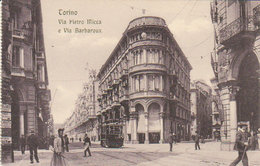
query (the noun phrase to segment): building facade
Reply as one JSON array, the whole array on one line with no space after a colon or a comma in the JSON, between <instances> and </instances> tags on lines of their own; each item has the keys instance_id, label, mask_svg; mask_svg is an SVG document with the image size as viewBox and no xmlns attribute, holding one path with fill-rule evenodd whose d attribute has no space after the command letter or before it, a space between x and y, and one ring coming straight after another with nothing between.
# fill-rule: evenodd
<instances>
[{"instance_id":1,"label":"building facade","mask_svg":"<svg viewBox=\"0 0 260 166\"><path fill-rule=\"evenodd\" d=\"M130 22L122 37L109 57L98 73L99 85L99 98L101 111L98 113L100 134L105 133L113 128L112 124L121 124L118 130L123 136L126 143L161 143L166 142L170 132L175 132L180 140L186 140L190 138L190 71L192 68L190 64L162 18L154 17L141 17L135 19Z\"/></svg>"},{"instance_id":2,"label":"building facade","mask_svg":"<svg viewBox=\"0 0 260 166\"><path fill-rule=\"evenodd\" d=\"M207 85L204 81L199 80L191 82L191 87L190 93L191 97L191 120L192 118L191 127L191 133L192 135L196 135L196 131L202 136L205 138L211 137L212 135L212 91L211 87Z\"/></svg>"},{"instance_id":3,"label":"building facade","mask_svg":"<svg viewBox=\"0 0 260 166\"><path fill-rule=\"evenodd\" d=\"M39 0L34 1L30 0L3 0L3 19L4 27L3 32L4 36L3 59L3 63L8 66L8 82L6 85L9 91L7 92L11 100L10 104L11 106L11 115L12 143L14 148L19 148L19 139L21 135L28 136L32 129L40 138L49 137L48 129L50 114L50 110L49 103L51 99L50 91L48 88L48 77L44 44L42 24L41 4Z\"/></svg>"},{"instance_id":4,"label":"building facade","mask_svg":"<svg viewBox=\"0 0 260 166\"><path fill-rule=\"evenodd\" d=\"M214 0L211 4L211 10L212 20L215 31L215 48L212 54L212 66L214 71L219 93L220 100L223 108L224 120L220 130L221 130L221 138L222 142L221 146L223 150L233 150L233 145L235 141L237 128L239 122L244 122L249 124L248 126L249 130L255 130L260 127L260 109L259 105L260 103L259 97L260 93L259 89L260 79L259 61L260 59L260 35L259 31L260 23L260 2L256 1L240 1L236 0L222 1L218 1Z\"/></svg>"},{"instance_id":5,"label":"building facade","mask_svg":"<svg viewBox=\"0 0 260 166\"><path fill-rule=\"evenodd\" d=\"M70 139L72 138L76 141L80 140L84 140L83 139L86 132L91 140L92 141L97 141L98 139L98 123L96 113L99 110L97 98L98 82L96 79L96 75L94 70L90 74L89 82L84 84L83 91L80 95L79 95L75 105L75 109L73 113L68 120L67 119L64 125L65 127L65 134L67 134Z\"/></svg>"}]
</instances>

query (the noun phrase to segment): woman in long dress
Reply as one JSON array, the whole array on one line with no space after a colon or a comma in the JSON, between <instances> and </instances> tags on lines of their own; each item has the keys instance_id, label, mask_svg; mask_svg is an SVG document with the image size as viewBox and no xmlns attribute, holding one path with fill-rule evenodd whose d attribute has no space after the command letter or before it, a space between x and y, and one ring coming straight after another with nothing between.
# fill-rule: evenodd
<instances>
[{"instance_id":1,"label":"woman in long dress","mask_svg":"<svg viewBox=\"0 0 260 166\"><path fill-rule=\"evenodd\" d=\"M59 136L58 137L54 139L54 142L52 151L54 152L53 154L53 158L52 158L50 166L68 166L68 165L65 159L64 152L64 147L63 130L65 129L59 129L58 132Z\"/></svg>"}]
</instances>

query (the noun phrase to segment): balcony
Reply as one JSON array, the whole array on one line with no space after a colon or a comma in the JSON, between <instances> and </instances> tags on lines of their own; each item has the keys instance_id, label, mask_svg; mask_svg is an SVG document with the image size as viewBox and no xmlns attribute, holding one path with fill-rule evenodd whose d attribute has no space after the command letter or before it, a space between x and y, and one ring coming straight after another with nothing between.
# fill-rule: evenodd
<instances>
[{"instance_id":1,"label":"balcony","mask_svg":"<svg viewBox=\"0 0 260 166\"><path fill-rule=\"evenodd\" d=\"M129 99L128 94L128 90L124 90L120 92L119 102L121 103L125 101L128 101Z\"/></svg>"},{"instance_id":2,"label":"balcony","mask_svg":"<svg viewBox=\"0 0 260 166\"><path fill-rule=\"evenodd\" d=\"M256 6L253 10L253 18L254 24L258 29L260 26L260 5Z\"/></svg>"},{"instance_id":3,"label":"balcony","mask_svg":"<svg viewBox=\"0 0 260 166\"><path fill-rule=\"evenodd\" d=\"M102 99L102 97L99 93L97 96L97 100L99 103Z\"/></svg>"},{"instance_id":4,"label":"balcony","mask_svg":"<svg viewBox=\"0 0 260 166\"><path fill-rule=\"evenodd\" d=\"M151 97L156 98L166 98L166 93L165 93L162 91L157 90L159 91L153 91L149 90L151 91L141 91L132 93L128 96L132 99L143 98Z\"/></svg>"},{"instance_id":5,"label":"balcony","mask_svg":"<svg viewBox=\"0 0 260 166\"><path fill-rule=\"evenodd\" d=\"M36 51L36 54L37 60L42 61L46 60L45 59L45 56L43 51Z\"/></svg>"},{"instance_id":6,"label":"balcony","mask_svg":"<svg viewBox=\"0 0 260 166\"><path fill-rule=\"evenodd\" d=\"M50 90L45 90L41 95L41 100L44 102L49 102L51 99L51 95Z\"/></svg>"},{"instance_id":7,"label":"balcony","mask_svg":"<svg viewBox=\"0 0 260 166\"><path fill-rule=\"evenodd\" d=\"M12 76L25 77L24 68L18 67L13 67L12 66L11 73Z\"/></svg>"},{"instance_id":8,"label":"balcony","mask_svg":"<svg viewBox=\"0 0 260 166\"><path fill-rule=\"evenodd\" d=\"M109 85L107 89L107 91L112 91L113 90L112 85Z\"/></svg>"},{"instance_id":9,"label":"balcony","mask_svg":"<svg viewBox=\"0 0 260 166\"><path fill-rule=\"evenodd\" d=\"M14 29L13 32L12 36L14 37L12 38L23 39L25 38L24 32L22 30Z\"/></svg>"},{"instance_id":10,"label":"balcony","mask_svg":"<svg viewBox=\"0 0 260 166\"><path fill-rule=\"evenodd\" d=\"M144 64L140 64L132 66L129 68L129 72L130 74L133 73L145 71L151 71L151 70L163 72L167 72L167 69L165 65L164 64L154 63L142 63Z\"/></svg>"},{"instance_id":11,"label":"balcony","mask_svg":"<svg viewBox=\"0 0 260 166\"><path fill-rule=\"evenodd\" d=\"M107 95L107 90L103 90L102 93L103 96Z\"/></svg>"},{"instance_id":12,"label":"balcony","mask_svg":"<svg viewBox=\"0 0 260 166\"><path fill-rule=\"evenodd\" d=\"M114 79L112 85L113 86L115 86L119 84L119 80L118 79Z\"/></svg>"},{"instance_id":13,"label":"balcony","mask_svg":"<svg viewBox=\"0 0 260 166\"><path fill-rule=\"evenodd\" d=\"M171 93L170 94L169 99L174 102L178 102L178 98L176 97L177 96Z\"/></svg>"},{"instance_id":14,"label":"balcony","mask_svg":"<svg viewBox=\"0 0 260 166\"><path fill-rule=\"evenodd\" d=\"M122 73L121 78L124 78L128 76L128 70L127 69L123 69Z\"/></svg>"},{"instance_id":15,"label":"balcony","mask_svg":"<svg viewBox=\"0 0 260 166\"><path fill-rule=\"evenodd\" d=\"M114 95L113 98L112 107L122 106L121 105L119 102L119 97L116 95Z\"/></svg>"},{"instance_id":16,"label":"balcony","mask_svg":"<svg viewBox=\"0 0 260 166\"><path fill-rule=\"evenodd\" d=\"M253 34L252 36L251 33L255 31L255 28L253 24L253 17L251 16L247 16L249 17L245 19L241 18L241 17L235 20L223 28L219 31L219 37L220 43L224 45L231 44L231 43L233 44L241 41L241 38L250 38L254 39L255 38Z\"/></svg>"},{"instance_id":17,"label":"balcony","mask_svg":"<svg viewBox=\"0 0 260 166\"><path fill-rule=\"evenodd\" d=\"M104 109L107 111L111 110L113 108L109 105Z\"/></svg>"}]
</instances>

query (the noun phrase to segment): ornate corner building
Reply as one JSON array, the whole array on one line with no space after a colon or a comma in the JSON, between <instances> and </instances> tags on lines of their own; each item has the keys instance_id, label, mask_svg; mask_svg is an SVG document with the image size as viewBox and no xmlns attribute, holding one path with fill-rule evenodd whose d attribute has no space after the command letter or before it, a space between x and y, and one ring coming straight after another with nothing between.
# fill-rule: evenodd
<instances>
[{"instance_id":1,"label":"ornate corner building","mask_svg":"<svg viewBox=\"0 0 260 166\"><path fill-rule=\"evenodd\" d=\"M203 138L207 138L212 137L212 91L211 87L206 84L203 80L196 80L191 83L191 88L190 92L191 96L191 120L192 118L191 127L191 135L195 136L197 131Z\"/></svg>"},{"instance_id":2,"label":"ornate corner building","mask_svg":"<svg viewBox=\"0 0 260 166\"><path fill-rule=\"evenodd\" d=\"M10 96L9 102L11 110L11 133L13 148L19 148L19 139L21 135L28 136L32 129L40 138L49 137L49 128L50 110L49 103L51 99L50 91L48 88L48 77L42 25L42 17L40 0L3 0L2 4L3 6L3 46L2 51L3 63L7 72L8 78L5 86L8 90L5 95Z\"/></svg>"},{"instance_id":3,"label":"ornate corner building","mask_svg":"<svg viewBox=\"0 0 260 166\"><path fill-rule=\"evenodd\" d=\"M70 117L65 121L64 125L65 129L64 133L67 134L70 139L74 141L78 141L79 139L83 140L85 133L87 133L92 142L98 140L98 124L96 112L99 110L99 105L97 100L98 82L96 79L96 74L92 72L91 74L90 72L89 82L85 83L83 88L83 92L79 95L76 102L75 109Z\"/></svg>"},{"instance_id":4,"label":"ornate corner building","mask_svg":"<svg viewBox=\"0 0 260 166\"><path fill-rule=\"evenodd\" d=\"M99 80L99 99L101 109L98 113L99 127L99 139L105 135L112 132L117 133L123 137L125 143L161 143L166 142L170 132L175 132L179 140L186 140L190 139L190 119L191 115L190 110L190 71L192 68L190 64L162 18L156 17L142 17L134 19L130 22L122 37L110 56L100 70L97 76Z\"/></svg>"},{"instance_id":5,"label":"ornate corner building","mask_svg":"<svg viewBox=\"0 0 260 166\"><path fill-rule=\"evenodd\" d=\"M232 150L235 140L238 123L248 123L248 130L257 130L260 126L260 99L259 97L260 93L259 89L260 81L260 72L259 68L260 52L260 2L256 1L232 0L225 1L223 0L219 1L215 0L211 4L211 14L215 32L215 49L212 54L212 65L215 75L215 80L212 80L217 86L223 112L223 123L220 130L222 143L221 147L224 150Z\"/></svg>"}]
</instances>

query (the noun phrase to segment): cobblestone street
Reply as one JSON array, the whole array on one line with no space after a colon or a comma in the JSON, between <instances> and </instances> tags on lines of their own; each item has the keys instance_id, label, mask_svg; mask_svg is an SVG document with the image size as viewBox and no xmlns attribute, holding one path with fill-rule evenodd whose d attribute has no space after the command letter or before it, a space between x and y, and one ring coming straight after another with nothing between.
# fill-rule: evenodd
<instances>
[{"instance_id":1,"label":"cobblestone street","mask_svg":"<svg viewBox=\"0 0 260 166\"><path fill-rule=\"evenodd\" d=\"M83 157L83 153L81 148L81 144L77 143L72 145L70 152L65 154L66 157L70 166L84 165L99 166L107 165L116 166L138 165L142 166L147 165L169 166L167 165L184 166L227 166L236 158L237 152L233 151L232 152L224 151L219 151L220 143L214 142L210 142L205 144L201 144L201 151L194 151L194 143L181 143L174 145L173 152L169 152L169 144L126 144L123 148L115 149L101 148L98 144L94 144L91 149L92 155L91 157ZM15 153L15 163L7 164L3 164L6 166L15 166L38 165L45 166L49 165L52 157L52 152L48 150L39 150L40 163L30 164L29 157L29 153L27 150L25 155L22 156L17 150ZM260 151L249 151L248 153L250 166L259 166L260 164L259 155L260 157ZM243 166L241 164L237 166Z\"/></svg>"}]
</instances>

